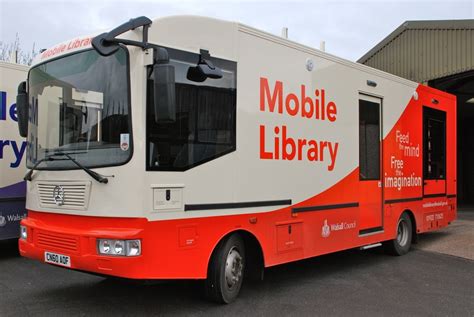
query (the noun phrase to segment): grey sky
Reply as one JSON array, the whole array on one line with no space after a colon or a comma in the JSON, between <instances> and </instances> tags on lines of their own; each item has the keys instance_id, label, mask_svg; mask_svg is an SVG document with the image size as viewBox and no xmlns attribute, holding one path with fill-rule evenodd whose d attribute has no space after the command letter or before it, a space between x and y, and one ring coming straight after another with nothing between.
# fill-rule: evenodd
<instances>
[{"instance_id":1,"label":"grey sky","mask_svg":"<svg viewBox=\"0 0 474 317\"><path fill-rule=\"evenodd\" d=\"M153 18L171 15L188 14L208 16L241 22L274 34L280 34L283 26L289 27L289 39L318 48L321 40L326 41L326 50L331 53L355 61L406 20L467 19L474 19L474 0L448 1L265 1L208 1L204 0L194 1L92 1L88 0L76 1L48 1L0 0L0 40L9 43L14 41L15 33L19 33L22 50L31 50L34 41L37 48L47 48L57 43L79 35L90 34L103 29L110 29L133 17L143 15Z\"/></svg>"}]
</instances>

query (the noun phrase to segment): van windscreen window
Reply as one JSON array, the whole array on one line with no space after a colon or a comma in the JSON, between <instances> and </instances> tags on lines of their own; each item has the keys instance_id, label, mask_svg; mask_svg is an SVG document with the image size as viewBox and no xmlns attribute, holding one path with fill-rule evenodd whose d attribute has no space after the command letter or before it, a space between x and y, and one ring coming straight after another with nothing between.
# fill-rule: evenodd
<instances>
[{"instance_id":1,"label":"van windscreen window","mask_svg":"<svg viewBox=\"0 0 474 317\"><path fill-rule=\"evenodd\" d=\"M123 47L110 56L102 56L93 49L85 50L40 64L32 68L29 73L30 118L29 119L27 156L27 167L32 168L37 162L57 153L66 153L80 164L89 168L121 165L126 163L132 157L133 147L129 86L128 53ZM55 160L44 160L37 168L48 170L65 170L79 168L70 160Z\"/></svg>"}]
</instances>

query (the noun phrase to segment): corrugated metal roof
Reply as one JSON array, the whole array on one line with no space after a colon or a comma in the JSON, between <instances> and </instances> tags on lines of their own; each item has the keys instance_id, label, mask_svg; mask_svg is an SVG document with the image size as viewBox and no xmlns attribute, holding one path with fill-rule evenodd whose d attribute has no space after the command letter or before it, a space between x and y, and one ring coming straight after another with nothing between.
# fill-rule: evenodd
<instances>
[{"instance_id":1,"label":"corrugated metal roof","mask_svg":"<svg viewBox=\"0 0 474 317\"><path fill-rule=\"evenodd\" d=\"M358 62L417 82L423 82L433 79L447 76L474 69L474 20L444 20L440 21L407 21L390 34L372 49L358 60Z\"/></svg>"}]
</instances>

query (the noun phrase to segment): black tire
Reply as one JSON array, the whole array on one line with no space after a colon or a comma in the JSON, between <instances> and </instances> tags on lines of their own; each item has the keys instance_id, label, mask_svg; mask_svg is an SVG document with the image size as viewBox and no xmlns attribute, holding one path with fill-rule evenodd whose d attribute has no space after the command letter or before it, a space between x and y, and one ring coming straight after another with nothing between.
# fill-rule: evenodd
<instances>
[{"instance_id":1,"label":"black tire","mask_svg":"<svg viewBox=\"0 0 474 317\"><path fill-rule=\"evenodd\" d=\"M397 235L395 239L384 242L384 249L386 253L391 255L400 256L408 253L411 247L412 241L412 227L413 225L411 219L407 213L403 213L400 217L397 224Z\"/></svg>"},{"instance_id":2,"label":"black tire","mask_svg":"<svg viewBox=\"0 0 474 317\"><path fill-rule=\"evenodd\" d=\"M233 302L237 297L241 288L243 280L245 268L245 250L244 243L241 237L237 234L233 234L219 243L212 255L208 270L208 277L205 282L206 297L211 300L219 303L223 303L227 304Z\"/></svg>"}]
</instances>

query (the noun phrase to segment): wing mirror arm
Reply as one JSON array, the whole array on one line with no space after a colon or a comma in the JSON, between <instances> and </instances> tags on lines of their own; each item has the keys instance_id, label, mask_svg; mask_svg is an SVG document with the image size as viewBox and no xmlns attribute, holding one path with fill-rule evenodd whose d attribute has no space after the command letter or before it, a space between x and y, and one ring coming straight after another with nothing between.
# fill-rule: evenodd
<instances>
[{"instance_id":1,"label":"wing mirror arm","mask_svg":"<svg viewBox=\"0 0 474 317\"><path fill-rule=\"evenodd\" d=\"M141 16L124 23L109 32L103 33L93 38L92 43L91 43L94 48L99 54L103 56L107 56L111 55L116 52L120 48L119 44L122 44L136 46L146 49L149 48L148 37L148 30L152 22L150 19L144 16ZM128 31L135 29L139 27L143 27L142 38L142 42L118 38L116 37Z\"/></svg>"}]
</instances>

